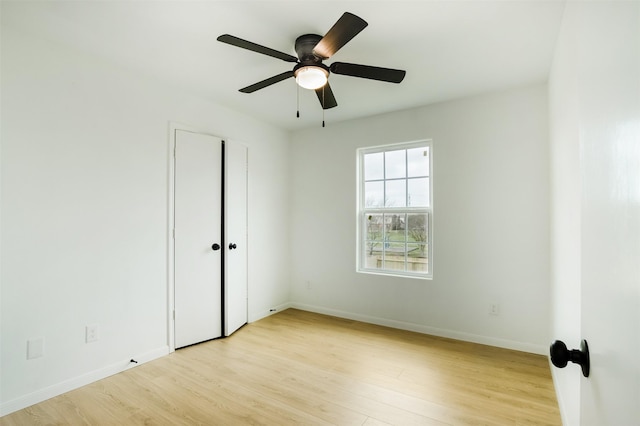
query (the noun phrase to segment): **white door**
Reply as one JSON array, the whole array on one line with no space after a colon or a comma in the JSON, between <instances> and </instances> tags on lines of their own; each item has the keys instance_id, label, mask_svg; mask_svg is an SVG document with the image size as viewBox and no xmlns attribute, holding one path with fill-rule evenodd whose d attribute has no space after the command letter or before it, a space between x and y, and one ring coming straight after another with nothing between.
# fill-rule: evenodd
<instances>
[{"instance_id":1,"label":"white door","mask_svg":"<svg viewBox=\"0 0 640 426\"><path fill-rule=\"evenodd\" d=\"M247 303L248 289L247 256L248 258L247 241L247 192L248 152L247 147L242 144L226 141L225 149L225 268L225 336L229 336L248 321L248 308Z\"/></svg>"},{"instance_id":2,"label":"white door","mask_svg":"<svg viewBox=\"0 0 640 426\"><path fill-rule=\"evenodd\" d=\"M587 83L582 94L582 112L585 125L581 128L582 212L582 294L575 297L582 299L582 336L589 344L591 359L590 377L581 379L581 425L636 425L640 423L640 273L640 2L587 2L580 7L584 28L598 28L598 31L585 31L581 40L585 47L582 53L590 65L581 69L582 77Z\"/></svg>"},{"instance_id":3,"label":"white door","mask_svg":"<svg viewBox=\"0 0 640 426\"><path fill-rule=\"evenodd\" d=\"M175 140L174 192L174 299L175 314L174 327L174 335L175 347L178 348L220 337L222 333L222 298L221 277L222 212L221 208L222 194L222 141L216 137L176 129Z\"/></svg>"}]
</instances>

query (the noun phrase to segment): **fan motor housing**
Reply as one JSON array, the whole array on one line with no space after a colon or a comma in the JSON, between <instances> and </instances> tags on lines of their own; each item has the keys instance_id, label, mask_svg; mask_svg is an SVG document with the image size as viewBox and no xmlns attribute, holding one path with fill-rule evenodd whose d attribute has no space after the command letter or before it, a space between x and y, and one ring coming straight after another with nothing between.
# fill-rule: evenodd
<instances>
[{"instance_id":1,"label":"fan motor housing","mask_svg":"<svg viewBox=\"0 0 640 426\"><path fill-rule=\"evenodd\" d=\"M300 62L315 63L320 63L322 59L313 54L313 50L318 43L323 37L319 35L313 34L306 34L298 37L295 42L295 50L299 58Z\"/></svg>"}]
</instances>

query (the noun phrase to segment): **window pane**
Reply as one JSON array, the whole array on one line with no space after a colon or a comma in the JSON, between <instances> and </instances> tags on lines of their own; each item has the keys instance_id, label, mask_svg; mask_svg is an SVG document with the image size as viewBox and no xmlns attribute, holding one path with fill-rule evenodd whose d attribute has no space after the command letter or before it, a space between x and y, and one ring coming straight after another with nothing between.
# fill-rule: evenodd
<instances>
[{"instance_id":1,"label":"window pane","mask_svg":"<svg viewBox=\"0 0 640 426\"><path fill-rule=\"evenodd\" d=\"M382 214L370 214L365 216L365 232L366 230L365 239L367 241L382 243L384 236L384 223Z\"/></svg>"},{"instance_id":2,"label":"window pane","mask_svg":"<svg viewBox=\"0 0 640 426\"><path fill-rule=\"evenodd\" d=\"M364 244L365 251L363 254L365 268L379 269L382 268L382 254L384 243L384 218L382 214L372 214L364 216L365 227Z\"/></svg>"},{"instance_id":3,"label":"window pane","mask_svg":"<svg viewBox=\"0 0 640 426\"><path fill-rule=\"evenodd\" d=\"M376 252L372 253L366 252L364 258L365 256L364 263L364 267L368 269L383 269L383 263L382 259L383 259L381 252Z\"/></svg>"},{"instance_id":4,"label":"window pane","mask_svg":"<svg viewBox=\"0 0 640 426\"><path fill-rule=\"evenodd\" d=\"M364 177L366 181L371 180L380 180L384 179L383 168L383 151L378 153L366 154L364 156Z\"/></svg>"},{"instance_id":5,"label":"window pane","mask_svg":"<svg viewBox=\"0 0 640 426\"><path fill-rule=\"evenodd\" d=\"M429 207L429 178L415 178L408 180L408 206L415 207Z\"/></svg>"},{"instance_id":6,"label":"window pane","mask_svg":"<svg viewBox=\"0 0 640 426\"><path fill-rule=\"evenodd\" d=\"M426 245L422 244L408 244L407 250L408 250L407 266L407 270L411 272L428 272L428 258L426 250Z\"/></svg>"},{"instance_id":7,"label":"window pane","mask_svg":"<svg viewBox=\"0 0 640 426\"><path fill-rule=\"evenodd\" d=\"M420 148L408 149L407 152L408 176L411 177L418 177L429 176L429 154L428 147L418 147Z\"/></svg>"},{"instance_id":8,"label":"window pane","mask_svg":"<svg viewBox=\"0 0 640 426\"><path fill-rule=\"evenodd\" d=\"M410 259L416 260L427 257L426 256L426 245L424 244L420 244L408 243L407 246L407 250L408 256Z\"/></svg>"},{"instance_id":9,"label":"window pane","mask_svg":"<svg viewBox=\"0 0 640 426\"><path fill-rule=\"evenodd\" d=\"M386 189L385 207L406 207L406 180L402 179L403 180L385 181Z\"/></svg>"},{"instance_id":10,"label":"window pane","mask_svg":"<svg viewBox=\"0 0 640 426\"><path fill-rule=\"evenodd\" d=\"M407 238L409 242L414 242L420 244L426 244L428 240L428 235L427 231L428 225L427 214L407 214Z\"/></svg>"},{"instance_id":11,"label":"window pane","mask_svg":"<svg viewBox=\"0 0 640 426\"><path fill-rule=\"evenodd\" d=\"M385 178L387 179L402 178L406 177L406 150L398 150L394 151L389 151L385 153Z\"/></svg>"},{"instance_id":12,"label":"window pane","mask_svg":"<svg viewBox=\"0 0 640 426\"><path fill-rule=\"evenodd\" d=\"M398 270L405 271L405 243L385 243L385 247L384 268L390 270Z\"/></svg>"},{"instance_id":13,"label":"window pane","mask_svg":"<svg viewBox=\"0 0 640 426\"><path fill-rule=\"evenodd\" d=\"M385 214L386 232L386 236L385 241L398 241L405 242L405 214Z\"/></svg>"},{"instance_id":14,"label":"window pane","mask_svg":"<svg viewBox=\"0 0 640 426\"><path fill-rule=\"evenodd\" d=\"M372 182L365 182L365 207L384 207L384 185L383 180L379 182L376 181Z\"/></svg>"}]
</instances>

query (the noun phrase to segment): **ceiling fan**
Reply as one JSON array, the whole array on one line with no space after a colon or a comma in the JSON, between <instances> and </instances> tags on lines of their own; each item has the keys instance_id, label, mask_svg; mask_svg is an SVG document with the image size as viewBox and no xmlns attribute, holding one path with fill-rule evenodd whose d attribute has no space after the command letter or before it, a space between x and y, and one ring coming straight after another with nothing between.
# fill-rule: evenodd
<instances>
[{"instance_id":1,"label":"ceiling fan","mask_svg":"<svg viewBox=\"0 0 640 426\"><path fill-rule=\"evenodd\" d=\"M335 62L328 66L323 63L365 28L369 24L361 18L349 12L345 12L323 37L315 34L307 34L299 36L295 42L295 50L298 57L285 53L227 34L217 37L218 41L290 62L296 64L291 71L287 71L240 89L244 93L251 93L294 76L299 87L315 91L323 109L329 109L338 105L328 81L330 73L396 83L400 83L404 78L407 71L373 66L341 62Z\"/></svg>"}]
</instances>

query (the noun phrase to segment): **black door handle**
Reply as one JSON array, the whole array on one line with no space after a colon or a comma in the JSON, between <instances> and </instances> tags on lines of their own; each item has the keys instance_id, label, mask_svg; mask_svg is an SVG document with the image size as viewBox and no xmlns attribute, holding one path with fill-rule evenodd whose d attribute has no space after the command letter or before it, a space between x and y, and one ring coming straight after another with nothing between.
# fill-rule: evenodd
<instances>
[{"instance_id":1,"label":"black door handle","mask_svg":"<svg viewBox=\"0 0 640 426\"><path fill-rule=\"evenodd\" d=\"M237 247L235 243L230 243L229 245L229 249L232 250L232 249L236 249Z\"/></svg>"},{"instance_id":2,"label":"black door handle","mask_svg":"<svg viewBox=\"0 0 640 426\"><path fill-rule=\"evenodd\" d=\"M552 363L559 368L564 368L568 363L568 361L581 365L584 377L588 377L590 370L590 359L588 345L585 339L581 341L580 349L568 350L566 345L563 341L555 340L550 347L550 354Z\"/></svg>"},{"instance_id":3,"label":"black door handle","mask_svg":"<svg viewBox=\"0 0 640 426\"><path fill-rule=\"evenodd\" d=\"M215 243L212 246L212 250L216 251L220 249L222 247L219 244Z\"/></svg>"}]
</instances>

